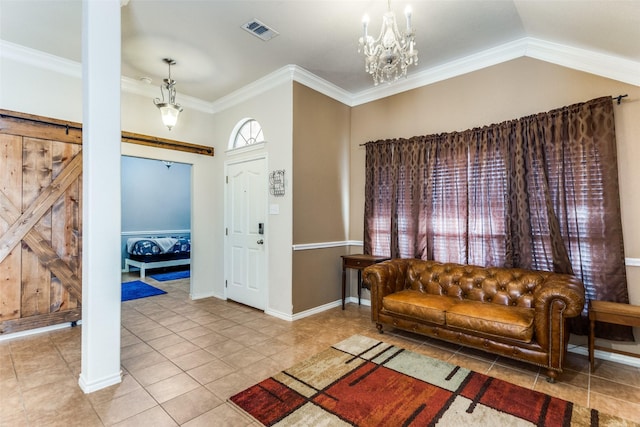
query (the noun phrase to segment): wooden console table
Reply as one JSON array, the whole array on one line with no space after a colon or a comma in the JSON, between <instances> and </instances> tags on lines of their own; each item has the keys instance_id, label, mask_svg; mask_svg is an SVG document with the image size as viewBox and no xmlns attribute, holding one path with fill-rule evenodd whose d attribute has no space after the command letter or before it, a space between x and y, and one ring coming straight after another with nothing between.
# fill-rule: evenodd
<instances>
[{"instance_id":1,"label":"wooden console table","mask_svg":"<svg viewBox=\"0 0 640 427\"><path fill-rule=\"evenodd\" d=\"M345 310L346 288L346 269L358 269L358 304L360 305L361 296L362 280L361 273L362 275L362 270L368 266L390 259L389 257L360 254L355 254L351 255L342 255L342 309Z\"/></svg>"},{"instance_id":2,"label":"wooden console table","mask_svg":"<svg viewBox=\"0 0 640 427\"><path fill-rule=\"evenodd\" d=\"M594 349L599 349L634 357L640 357L639 355L614 349L595 346L595 322L598 321L622 325L640 327L640 306L637 306L624 303L609 302L605 301L591 300L589 303L589 317L590 323L589 346L589 352L590 370L593 371L595 363L594 358Z\"/></svg>"}]
</instances>

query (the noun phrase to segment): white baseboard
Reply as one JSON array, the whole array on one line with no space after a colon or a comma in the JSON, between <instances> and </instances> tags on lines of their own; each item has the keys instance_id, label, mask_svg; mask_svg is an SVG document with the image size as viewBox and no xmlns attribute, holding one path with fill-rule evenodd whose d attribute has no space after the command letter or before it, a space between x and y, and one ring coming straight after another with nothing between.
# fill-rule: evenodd
<instances>
[{"instance_id":1,"label":"white baseboard","mask_svg":"<svg viewBox=\"0 0 640 427\"><path fill-rule=\"evenodd\" d=\"M597 359L624 364L629 366L640 367L640 358L628 356L622 354L614 353L596 349L594 352L594 357ZM583 346L574 345L570 345L568 349L569 352L586 356L588 357L589 353L587 347Z\"/></svg>"},{"instance_id":2,"label":"white baseboard","mask_svg":"<svg viewBox=\"0 0 640 427\"><path fill-rule=\"evenodd\" d=\"M0 342L4 341L43 333L64 329L71 327L71 322L67 322L59 324L22 331L0 335ZM81 325L82 321L78 320L76 325Z\"/></svg>"},{"instance_id":3,"label":"white baseboard","mask_svg":"<svg viewBox=\"0 0 640 427\"><path fill-rule=\"evenodd\" d=\"M268 308L264 311L265 314L278 318L282 320L288 321L290 322L294 320L292 315L290 314L284 313L280 311Z\"/></svg>"},{"instance_id":4,"label":"white baseboard","mask_svg":"<svg viewBox=\"0 0 640 427\"><path fill-rule=\"evenodd\" d=\"M111 376L107 377L88 383L85 379L81 372L78 383L80 387L85 394L91 393L113 385L118 384L122 382L122 371L119 372Z\"/></svg>"},{"instance_id":5,"label":"white baseboard","mask_svg":"<svg viewBox=\"0 0 640 427\"><path fill-rule=\"evenodd\" d=\"M342 306L342 301L341 299L310 309L291 315L269 309L265 310L265 314L271 315L278 318L289 321L294 321L299 320L312 315L318 314L325 311L338 307ZM358 303L357 297L348 297L345 299L345 303ZM366 306L370 306L370 300L361 299L361 305Z\"/></svg>"},{"instance_id":6,"label":"white baseboard","mask_svg":"<svg viewBox=\"0 0 640 427\"><path fill-rule=\"evenodd\" d=\"M300 312L293 315L292 318L293 321L301 319L312 315L317 314L342 305L342 299L335 301L317 307Z\"/></svg>"},{"instance_id":7,"label":"white baseboard","mask_svg":"<svg viewBox=\"0 0 640 427\"><path fill-rule=\"evenodd\" d=\"M191 300L197 300L212 297L216 297L214 298L225 300L224 296L219 295L214 292L208 292L204 293L190 293L190 296Z\"/></svg>"},{"instance_id":8,"label":"white baseboard","mask_svg":"<svg viewBox=\"0 0 640 427\"><path fill-rule=\"evenodd\" d=\"M371 305L371 301L367 299L361 298L360 303L361 305L370 307ZM357 296L355 297L351 296L353 297L348 297L346 300L346 302L357 304L358 304L358 300Z\"/></svg>"}]
</instances>

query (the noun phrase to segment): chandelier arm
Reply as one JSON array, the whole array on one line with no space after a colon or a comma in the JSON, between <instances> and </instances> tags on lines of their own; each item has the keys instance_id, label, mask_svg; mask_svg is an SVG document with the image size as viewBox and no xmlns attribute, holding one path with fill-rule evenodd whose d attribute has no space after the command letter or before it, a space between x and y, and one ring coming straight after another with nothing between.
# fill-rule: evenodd
<instances>
[{"instance_id":1,"label":"chandelier arm","mask_svg":"<svg viewBox=\"0 0 640 427\"><path fill-rule=\"evenodd\" d=\"M392 22L393 30L393 34L394 32L396 42L399 40L403 40L404 38L402 33L398 30L397 21L395 18L395 14Z\"/></svg>"},{"instance_id":2,"label":"chandelier arm","mask_svg":"<svg viewBox=\"0 0 640 427\"><path fill-rule=\"evenodd\" d=\"M383 23L381 27L380 33L377 39L373 40L372 43L377 45L382 43L384 36L386 32L386 25L384 17L383 19Z\"/></svg>"}]
</instances>

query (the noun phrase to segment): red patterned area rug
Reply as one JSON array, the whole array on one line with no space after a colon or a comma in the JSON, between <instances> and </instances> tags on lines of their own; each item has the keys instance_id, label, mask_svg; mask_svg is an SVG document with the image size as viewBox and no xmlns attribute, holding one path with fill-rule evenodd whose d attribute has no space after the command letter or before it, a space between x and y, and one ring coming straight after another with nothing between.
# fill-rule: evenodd
<instances>
[{"instance_id":1,"label":"red patterned area rug","mask_svg":"<svg viewBox=\"0 0 640 427\"><path fill-rule=\"evenodd\" d=\"M637 426L637 424L475 372L367 337L356 335L306 360L231 397L229 400L265 426L515 426Z\"/></svg>"}]
</instances>

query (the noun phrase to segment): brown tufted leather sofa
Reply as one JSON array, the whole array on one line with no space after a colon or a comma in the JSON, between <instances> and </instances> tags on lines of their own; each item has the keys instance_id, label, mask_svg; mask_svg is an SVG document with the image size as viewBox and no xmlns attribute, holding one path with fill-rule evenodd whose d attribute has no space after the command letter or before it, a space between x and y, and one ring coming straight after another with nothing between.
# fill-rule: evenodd
<instances>
[{"instance_id":1,"label":"brown tufted leather sofa","mask_svg":"<svg viewBox=\"0 0 640 427\"><path fill-rule=\"evenodd\" d=\"M363 285L371 290L372 318L381 334L384 324L533 364L547 369L549 381L553 382L562 371L569 337L565 319L579 315L583 309L585 296L583 284L573 276L547 272L510 268L486 267L410 259L394 259L367 267L363 272Z\"/></svg>"}]
</instances>

